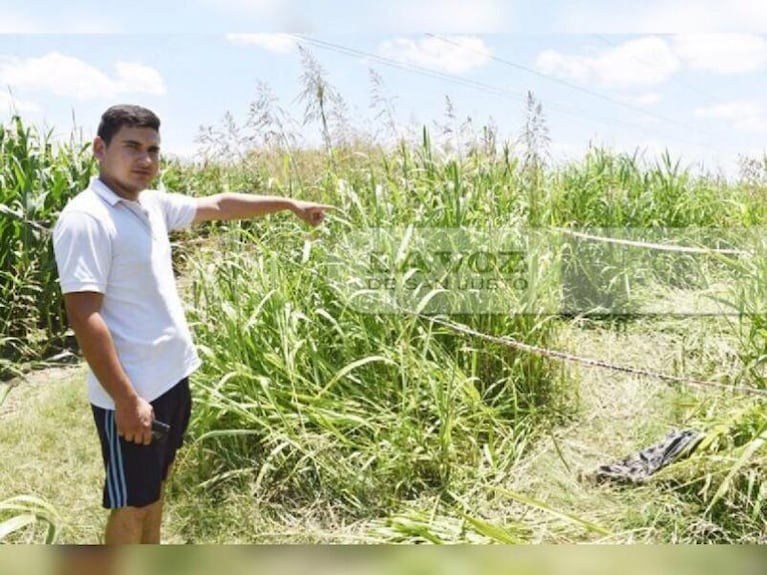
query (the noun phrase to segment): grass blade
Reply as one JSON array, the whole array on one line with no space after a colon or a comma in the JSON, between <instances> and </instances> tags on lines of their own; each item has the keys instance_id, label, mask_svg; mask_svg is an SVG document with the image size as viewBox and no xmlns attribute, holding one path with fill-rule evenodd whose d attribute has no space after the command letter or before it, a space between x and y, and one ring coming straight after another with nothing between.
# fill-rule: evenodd
<instances>
[{"instance_id":1,"label":"grass blade","mask_svg":"<svg viewBox=\"0 0 767 575\"><path fill-rule=\"evenodd\" d=\"M579 525L591 531L607 536L613 535L609 530L592 522L572 514L557 510L542 502L518 493L499 487L492 487L492 489L520 503L537 508L559 518L571 523Z\"/></svg>"}]
</instances>

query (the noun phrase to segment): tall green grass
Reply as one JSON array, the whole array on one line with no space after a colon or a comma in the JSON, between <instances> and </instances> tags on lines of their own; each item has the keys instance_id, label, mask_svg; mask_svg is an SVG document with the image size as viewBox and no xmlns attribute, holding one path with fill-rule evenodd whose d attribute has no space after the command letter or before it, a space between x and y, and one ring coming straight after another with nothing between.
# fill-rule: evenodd
<instances>
[{"instance_id":1,"label":"tall green grass","mask_svg":"<svg viewBox=\"0 0 767 575\"><path fill-rule=\"evenodd\" d=\"M557 368L548 361L493 344L469 340L410 313L368 313L353 302L354 294L331 266L369 257L345 239L354 230L389 227L409 221L424 227L510 226L508 215L492 204L510 202L517 190L500 185L488 165L436 160L427 137L415 152L403 148L380 164L373 160L341 177L334 173L319 176L311 196L331 202L340 209L317 234L305 238L295 223L274 218L268 222L234 225L218 237L213 250L194 261L190 317L205 363L197 388L198 400L194 425L200 447L221 455L206 459L207 471L222 480L243 473L269 502L296 505L338 502L353 518L394 510L400 501L462 488L481 473L496 473L524 453L539 424L567 415L568 395ZM514 336L533 344L550 345L555 334L555 319L534 314L457 315L460 320L481 331Z\"/></svg>"},{"instance_id":2,"label":"tall green grass","mask_svg":"<svg viewBox=\"0 0 767 575\"><path fill-rule=\"evenodd\" d=\"M234 480L272 509L328 508L349 518L374 518L373 535L396 540L448 541L465 540L524 541L528 535L522 524L492 525L473 515L462 499L498 497L496 485L547 429L574 413L577 384L562 381L560 367L543 358L462 336L406 312L382 314L356 307L332 266L362 262L369 254L344 238L355 231L382 228L495 229L581 228L652 230L658 237L697 238L695 230L761 225L765 215L752 188L714 176L694 175L668 154L651 163L638 156L591 149L581 162L553 168L546 152L548 140L540 106L530 99L522 144L498 143L490 127L479 137L436 144L426 129L389 147L376 146L374 140L349 146L350 139L331 132L327 99L314 102L313 117L320 118L325 149L313 155L289 145L256 147L221 177L228 185L241 179L240 170L258 175L269 191L332 203L341 209L321 230L302 240L302 231L280 219L218 227L211 248L193 261L190 316L205 362L196 390L198 402L193 429L207 488ZM585 244L577 254L573 242L553 245L552 261L560 262L564 279L609 297L612 313L628 300L629 282L606 268L617 248ZM452 317L481 331L547 347L556 346L558 320L539 309L539 313L466 315ZM647 270L643 286L704 287L713 267L674 257L659 258L633 253L634 265ZM284 129L289 122L270 123L274 102L263 100L250 116L277 130L280 142L296 141ZM518 493L513 498L605 535L603 528ZM423 514L419 501L441 501L431 514Z\"/></svg>"}]
</instances>

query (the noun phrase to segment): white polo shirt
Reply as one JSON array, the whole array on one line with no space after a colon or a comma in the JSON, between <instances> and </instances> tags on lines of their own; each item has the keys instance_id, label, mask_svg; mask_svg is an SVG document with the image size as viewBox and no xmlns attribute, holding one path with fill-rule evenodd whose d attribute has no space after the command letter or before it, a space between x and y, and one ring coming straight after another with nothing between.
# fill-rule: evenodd
<instances>
[{"instance_id":1,"label":"white polo shirt","mask_svg":"<svg viewBox=\"0 0 767 575\"><path fill-rule=\"evenodd\" d=\"M142 191L138 203L122 198L109 189L99 178L93 178L89 187L71 200L60 214L53 233L54 248L62 293L90 291L104 294L101 314L111 333L121 363L137 393L147 401L153 401L199 367L200 361L193 344L173 275L168 231L191 225L196 212L196 202L192 197L155 190ZM114 402L89 368L88 392L90 403L106 409L114 409Z\"/></svg>"}]
</instances>

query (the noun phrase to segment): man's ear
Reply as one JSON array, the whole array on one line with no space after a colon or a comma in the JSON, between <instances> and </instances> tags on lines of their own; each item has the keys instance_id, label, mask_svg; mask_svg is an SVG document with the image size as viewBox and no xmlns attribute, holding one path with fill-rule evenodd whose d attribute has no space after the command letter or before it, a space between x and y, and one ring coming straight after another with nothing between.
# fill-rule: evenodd
<instances>
[{"instance_id":1,"label":"man's ear","mask_svg":"<svg viewBox=\"0 0 767 575\"><path fill-rule=\"evenodd\" d=\"M100 161L104 159L106 148L106 144L102 138L97 136L93 142L93 154L96 159Z\"/></svg>"}]
</instances>

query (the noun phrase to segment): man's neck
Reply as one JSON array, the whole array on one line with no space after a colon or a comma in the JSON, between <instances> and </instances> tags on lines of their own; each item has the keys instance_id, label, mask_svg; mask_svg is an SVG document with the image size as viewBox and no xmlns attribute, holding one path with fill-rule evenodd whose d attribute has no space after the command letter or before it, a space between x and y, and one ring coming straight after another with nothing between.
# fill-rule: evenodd
<instances>
[{"instance_id":1,"label":"man's neck","mask_svg":"<svg viewBox=\"0 0 767 575\"><path fill-rule=\"evenodd\" d=\"M138 202L141 190L135 192L124 188L115 180L105 175L100 173L99 176L100 181L121 198L135 202Z\"/></svg>"}]
</instances>

